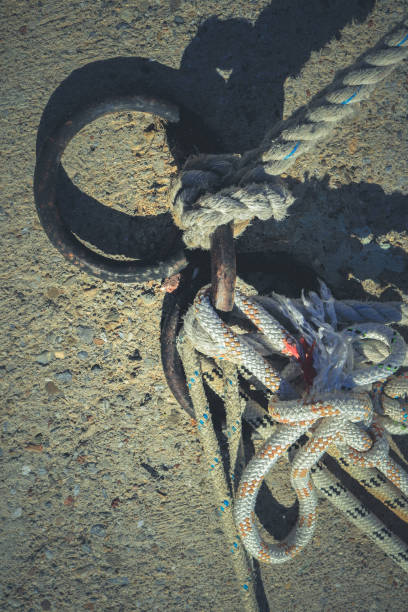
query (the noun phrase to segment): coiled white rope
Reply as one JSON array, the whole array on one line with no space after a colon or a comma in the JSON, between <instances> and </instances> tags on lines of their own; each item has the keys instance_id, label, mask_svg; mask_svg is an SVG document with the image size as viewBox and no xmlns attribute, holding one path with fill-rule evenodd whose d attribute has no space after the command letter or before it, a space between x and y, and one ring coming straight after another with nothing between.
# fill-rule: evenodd
<instances>
[{"instance_id":1,"label":"coiled white rope","mask_svg":"<svg viewBox=\"0 0 408 612\"><path fill-rule=\"evenodd\" d=\"M337 508L361 531L365 533L381 549L404 569L408 572L408 546L403 542L380 521L371 510L360 501L346 488L339 478L330 473L327 466L320 462L311 469L312 480L319 494L325 497ZM343 470L346 470L353 479L357 480L364 489L375 497L404 522L408 523L408 499L375 468L362 467L350 463L333 444L328 450L329 454L334 457ZM245 404L245 409L242 416L251 426L257 435L265 440L270 438L272 434L276 432L277 425L258 403L249 397L244 390L240 388L240 395ZM224 399L224 391L222 387L223 373L217 365L206 358L202 358L203 372L203 378L216 394ZM240 374L245 376L245 370L240 369ZM295 444L293 448L298 448L299 444ZM230 441L229 431L226 432Z\"/></svg>"},{"instance_id":2,"label":"coiled white rope","mask_svg":"<svg viewBox=\"0 0 408 612\"><path fill-rule=\"evenodd\" d=\"M401 336L392 328L379 324L364 323L338 331L334 307L327 288L322 287L323 299L319 301L315 294L309 304L305 299L303 305L307 318L289 299L276 300L275 306L306 339L306 344L293 336L252 297L244 296L237 290L236 305L268 339L274 350L299 362L306 378L314 370L310 389L302 401L282 398L293 394L291 387L282 380L279 373L241 337L220 320L210 304L207 288L200 291L185 321L185 331L197 349L222 360L227 359L243 366L261 381L264 386L276 395L269 408L271 416L280 424L261 450L246 467L235 498L234 515L241 540L249 553L260 560L275 563L282 563L298 553L312 537L315 525L317 497L312 481L311 470L334 442L347 460L361 468L378 470L404 494L408 496L408 474L389 457L384 427L400 427L404 432L408 417L406 401L400 404L397 398L406 394L407 382L406 378L390 378L379 395L382 399L381 405L370 391L372 383L383 382L395 373L404 362L406 355L406 345ZM299 518L296 526L285 540L276 546L268 544L262 540L256 527L254 511L257 493L264 478L280 456L308 431L311 440L296 452L292 465L291 480L299 501ZM363 368L353 362L353 346L357 336L360 343L373 338L388 347L388 355L378 363ZM313 363L306 363L304 347L314 345ZM394 551L404 546L394 539L388 547ZM408 570L408 564L402 555L395 557ZM373 518L372 527L374 531L376 523Z\"/></svg>"}]
</instances>

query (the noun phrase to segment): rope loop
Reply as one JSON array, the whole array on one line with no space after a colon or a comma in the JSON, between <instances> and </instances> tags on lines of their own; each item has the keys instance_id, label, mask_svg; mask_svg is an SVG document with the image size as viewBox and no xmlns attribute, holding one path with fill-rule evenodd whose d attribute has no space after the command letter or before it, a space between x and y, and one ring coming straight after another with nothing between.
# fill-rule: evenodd
<instances>
[{"instance_id":1,"label":"rope loop","mask_svg":"<svg viewBox=\"0 0 408 612\"><path fill-rule=\"evenodd\" d=\"M235 316L249 319L263 339L261 345L269 348L269 355L277 354L298 366L291 384L287 382L269 358L257 351L258 343L248 340L245 333L229 326L221 320L211 304L207 287L200 290L185 319L184 331L196 349L219 360L228 360L242 367L260 382L269 397L268 415L279 425L245 468L238 487L233 511L236 525L242 542L248 552L259 560L271 563L283 563L297 554L311 539L316 523L317 496L313 480L319 461L330 448L337 447L350 464L366 469L376 469L404 494L408 496L408 474L389 457L389 445L386 435L386 422L402 427L408 418L405 401L399 404L399 397L408 393L408 377L393 375L405 363L407 347L402 337L390 327L381 323L358 322L338 329L336 305L327 287L322 284L321 295L314 294L303 298L301 307L296 301L276 295L269 299L274 305L274 316L267 311L254 296L245 295L237 288L235 296ZM308 438L307 443L292 451L291 482L299 501L299 516L296 524L286 539L276 544L268 544L261 537L256 525L255 506L260 487L266 476L280 458L306 434ZM380 343L382 348L376 363L367 357L364 343Z\"/></svg>"}]
</instances>

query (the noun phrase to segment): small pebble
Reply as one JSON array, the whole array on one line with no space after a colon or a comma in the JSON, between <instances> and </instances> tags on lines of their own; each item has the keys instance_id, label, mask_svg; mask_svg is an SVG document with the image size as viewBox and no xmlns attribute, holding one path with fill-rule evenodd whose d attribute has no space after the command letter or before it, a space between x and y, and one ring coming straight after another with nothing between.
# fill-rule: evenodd
<instances>
[{"instance_id":1,"label":"small pebble","mask_svg":"<svg viewBox=\"0 0 408 612\"><path fill-rule=\"evenodd\" d=\"M105 525L101 524L96 524L91 527L90 532L93 535L100 537L105 537L106 535L106 529Z\"/></svg>"},{"instance_id":2,"label":"small pebble","mask_svg":"<svg viewBox=\"0 0 408 612\"><path fill-rule=\"evenodd\" d=\"M87 466L88 471L93 474L97 473L98 470L97 465L97 464L93 462L89 462Z\"/></svg>"},{"instance_id":3,"label":"small pebble","mask_svg":"<svg viewBox=\"0 0 408 612\"><path fill-rule=\"evenodd\" d=\"M154 295L150 293L147 293L141 296L145 304L150 304L154 302L156 298L155 297Z\"/></svg>"},{"instance_id":4,"label":"small pebble","mask_svg":"<svg viewBox=\"0 0 408 612\"><path fill-rule=\"evenodd\" d=\"M15 509L12 514L12 518L15 519L21 517L23 512L21 507L19 507Z\"/></svg>"},{"instance_id":5,"label":"small pebble","mask_svg":"<svg viewBox=\"0 0 408 612\"><path fill-rule=\"evenodd\" d=\"M31 466L27 465L24 465L21 470L21 473L24 475L28 475L31 471Z\"/></svg>"},{"instance_id":6,"label":"small pebble","mask_svg":"<svg viewBox=\"0 0 408 612\"><path fill-rule=\"evenodd\" d=\"M58 387L51 381L50 381L46 383L45 388L48 394L51 395L55 395L59 393L60 391Z\"/></svg>"},{"instance_id":7,"label":"small pebble","mask_svg":"<svg viewBox=\"0 0 408 612\"><path fill-rule=\"evenodd\" d=\"M76 328L77 334L80 339L81 340L87 344L91 344L93 340L94 336L94 331L89 327L80 325Z\"/></svg>"},{"instance_id":8,"label":"small pebble","mask_svg":"<svg viewBox=\"0 0 408 612\"><path fill-rule=\"evenodd\" d=\"M59 381L65 383L70 383L72 380L72 373L69 371L71 370L66 370L55 374L55 378Z\"/></svg>"},{"instance_id":9,"label":"small pebble","mask_svg":"<svg viewBox=\"0 0 408 612\"><path fill-rule=\"evenodd\" d=\"M79 351L77 354L78 358L82 359L80 360L84 360L88 359L89 354L85 351Z\"/></svg>"},{"instance_id":10,"label":"small pebble","mask_svg":"<svg viewBox=\"0 0 408 612\"><path fill-rule=\"evenodd\" d=\"M174 18L174 22L177 24L181 24L180 25L185 23L185 21L183 17L179 16L175 16Z\"/></svg>"},{"instance_id":11,"label":"small pebble","mask_svg":"<svg viewBox=\"0 0 408 612\"><path fill-rule=\"evenodd\" d=\"M158 364L158 362L157 358L151 357L149 357L144 360L144 365L146 368L147 369L151 369L155 368Z\"/></svg>"},{"instance_id":12,"label":"small pebble","mask_svg":"<svg viewBox=\"0 0 408 612\"><path fill-rule=\"evenodd\" d=\"M35 357L35 361L41 365L47 365L51 362L53 358L53 354L49 351L45 350Z\"/></svg>"},{"instance_id":13,"label":"small pebble","mask_svg":"<svg viewBox=\"0 0 408 612\"><path fill-rule=\"evenodd\" d=\"M128 23L124 22L120 22L114 27L118 30L128 29L130 27Z\"/></svg>"},{"instance_id":14,"label":"small pebble","mask_svg":"<svg viewBox=\"0 0 408 612\"><path fill-rule=\"evenodd\" d=\"M46 548L44 555L45 553L45 556L47 560L51 560L54 556L54 554L51 550L47 549Z\"/></svg>"},{"instance_id":15,"label":"small pebble","mask_svg":"<svg viewBox=\"0 0 408 612\"><path fill-rule=\"evenodd\" d=\"M117 577L115 578L109 579L108 582L112 584L122 585L124 586L129 584L129 579L126 577Z\"/></svg>"}]
</instances>

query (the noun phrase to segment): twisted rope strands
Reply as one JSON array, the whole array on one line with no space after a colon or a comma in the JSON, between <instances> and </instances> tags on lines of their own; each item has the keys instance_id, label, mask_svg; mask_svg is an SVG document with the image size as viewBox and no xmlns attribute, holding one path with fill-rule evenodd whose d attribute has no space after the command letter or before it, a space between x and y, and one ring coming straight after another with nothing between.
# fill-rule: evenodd
<instances>
[{"instance_id":1,"label":"twisted rope strands","mask_svg":"<svg viewBox=\"0 0 408 612\"><path fill-rule=\"evenodd\" d=\"M214 429L203 385L200 361L194 348L182 332L178 337L177 346L187 378L190 382L190 394L196 414L199 434L208 466L222 527L228 546L231 551L232 563L237 579L241 587L241 599L244 610L248 612L258 612L259 608L257 604L251 568L245 551L238 539L237 532L232 514L232 496L225 475L221 453Z\"/></svg>"},{"instance_id":2,"label":"twisted rope strands","mask_svg":"<svg viewBox=\"0 0 408 612\"><path fill-rule=\"evenodd\" d=\"M187 247L209 249L211 243L210 236L218 226L234 221L234 234L237 235L243 231L251 219L255 217L265 220L272 216L277 220L283 220L287 214L287 210L295 200L283 183L274 180L260 182L252 181L242 186L235 181L239 160L238 156L220 155L202 155L191 157L186 163L181 174L174 182L169 194L174 222L183 230L183 239Z\"/></svg>"},{"instance_id":3,"label":"twisted rope strands","mask_svg":"<svg viewBox=\"0 0 408 612\"><path fill-rule=\"evenodd\" d=\"M220 319L214 310L209 299L209 289L202 289L197 295L194 305L196 313L200 320L200 323L212 341L216 343L217 349L209 354L222 360L228 356L228 359L238 364L243 364L269 389L274 392L278 390L281 380L279 373L261 356L245 343L241 337L236 334ZM190 338L194 342L194 339Z\"/></svg>"},{"instance_id":4,"label":"twisted rope strands","mask_svg":"<svg viewBox=\"0 0 408 612\"><path fill-rule=\"evenodd\" d=\"M351 67L339 81L335 81L327 93L319 98L314 105L305 110L301 118L294 117L276 127L267 135L261 148L261 158L265 172L271 175L279 175L286 171L300 155L310 150L317 143L330 135L339 122L353 115L355 105L368 98L376 85L381 81L401 62L408 57L408 20L403 26L393 33L385 37L381 46L366 54L362 63Z\"/></svg>"},{"instance_id":5,"label":"twisted rope strands","mask_svg":"<svg viewBox=\"0 0 408 612\"><path fill-rule=\"evenodd\" d=\"M210 249L212 232L220 225L233 222L235 236L240 235L253 217L265 220L272 217L277 221L283 220L295 199L281 181L271 178L286 171L298 156L310 150L316 143L330 135L336 124L352 115L358 102L368 98L375 86L408 56L408 20L401 29L385 38L381 46L366 54L362 63L351 68L310 106L298 112L290 119L277 125L266 137L260 148L246 152L243 156L228 154L191 156L187 161L181 174L173 184L169 194L174 222L183 230L183 240L189 248Z\"/></svg>"},{"instance_id":6,"label":"twisted rope strands","mask_svg":"<svg viewBox=\"0 0 408 612\"><path fill-rule=\"evenodd\" d=\"M373 322L385 324L394 323L398 323L404 325L408 324L408 304L400 302L360 302L353 300L337 300L333 299L333 304L338 322L342 324L351 323ZM263 296L251 296L254 301L262 306L274 316L277 312L276 305L273 297ZM294 302L301 312L305 312L302 300L294 300Z\"/></svg>"}]
</instances>

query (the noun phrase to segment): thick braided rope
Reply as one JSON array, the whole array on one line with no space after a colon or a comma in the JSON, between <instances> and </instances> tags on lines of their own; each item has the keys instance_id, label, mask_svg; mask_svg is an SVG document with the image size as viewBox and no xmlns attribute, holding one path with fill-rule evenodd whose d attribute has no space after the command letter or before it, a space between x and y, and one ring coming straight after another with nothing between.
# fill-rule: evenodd
<instances>
[{"instance_id":1,"label":"thick braided rope","mask_svg":"<svg viewBox=\"0 0 408 612\"><path fill-rule=\"evenodd\" d=\"M402 325L408 324L408 304L400 302L360 302L353 300L336 300L332 297L332 303L336 317L339 323L344 324L352 322L356 323L373 322L386 324L395 323ZM377 339L373 338L369 342L365 341L356 346L356 350L369 361L378 362L384 359L389 352L387 345ZM261 296L253 296L254 300L265 308L267 312L273 316L277 316L281 312L278 310L275 297ZM293 300L297 308L302 314L306 314L303 300ZM408 353L404 364L408 366ZM392 433L397 433L397 431L388 430Z\"/></svg>"},{"instance_id":2,"label":"thick braided rope","mask_svg":"<svg viewBox=\"0 0 408 612\"><path fill-rule=\"evenodd\" d=\"M223 374L222 378L224 387L223 394L226 417L226 425L225 434L228 440L229 470L229 474L232 491L235 491L236 485L239 481L240 476L245 463L242 439L242 414L245 408L245 403L240 395L237 369L231 362L222 361L222 370Z\"/></svg>"},{"instance_id":3,"label":"thick braided rope","mask_svg":"<svg viewBox=\"0 0 408 612\"><path fill-rule=\"evenodd\" d=\"M346 398L330 397L324 402L299 407L297 401L278 402L278 410L271 405L272 417L285 424L269 440L261 453L254 458L247 467L240 483L234 513L241 537L249 552L261 560L278 563L286 560L298 552L312 536L315 522L316 497L313 493L310 469L335 440L340 442L353 462L372 468L376 467L403 491L408 493L408 477L388 456L388 448L380 423L374 420L369 398L350 395ZM254 509L258 490L265 475L284 451L316 422L317 427L312 440L297 455L292 472L291 479L299 500L300 507L298 524L286 540L275 547L269 546L261 540L254 521ZM248 347L212 313L205 289L198 296L195 307L196 314L200 316L200 323L213 340L217 337L220 344L217 357L222 359L226 356L243 365L260 378L267 387L277 392L276 375L272 386L265 376L259 374L260 362L249 358ZM376 324L362 324L358 326L349 326L345 333L352 336L373 337L388 345L390 355L379 364L354 371L348 381L350 386L363 385L384 379L389 373L393 373L404 361L406 350L402 339L395 331ZM251 298L245 298L237 292L237 305L274 344L279 346L279 333L281 338L280 352L296 356L296 343L283 329L281 325ZM355 421L369 424L370 437L361 427L353 425Z\"/></svg>"},{"instance_id":4,"label":"thick braided rope","mask_svg":"<svg viewBox=\"0 0 408 612\"><path fill-rule=\"evenodd\" d=\"M320 462L311 469L312 480L318 491L327 498L339 509L362 531L368 536L395 561L408 571L408 561L407 546L378 520L369 509L361 504L344 486L336 477L329 473L327 466ZM351 477L358 481L361 486L380 501L402 520L408 523L408 498L380 472L375 468L361 467L348 461L335 444L331 444L327 451ZM277 425L258 403L252 400L241 390L241 397L247 402L243 417L261 438L267 439L276 431ZM222 385L223 377L222 372L216 363L202 357L204 363L203 378L221 398L225 398ZM405 461L401 459L406 471L408 468Z\"/></svg>"},{"instance_id":5,"label":"thick braided rope","mask_svg":"<svg viewBox=\"0 0 408 612\"><path fill-rule=\"evenodd\" d=\"M408 324L408 304L400 302L361 302L354 300L337 300L333 299L333 305L337 319L341 323L348 323L373 322L386 324L393 323L398 323L402 325ZM253 299L264 307L269 312L274 316L278 312L275 299L272 297L256 295ZM302 300L293 300L297 307L304 313L305 311Z\"/></svg>"},{"instance_id":6,"label":"thick braided rope","mask_svg":"<svg viewBox=\"0 0 408 612\"><path fill-rule=\"evenodd\" d=\"M402 520L408 523L408 498L401 493L400 489L386 479L382 473L375 468L365 467L350 462L334 443L326 451L340 464L341 468L347 472L356 480L371 494L379 500L392 511ZM267 412L246 394L241 388L239 392L242 400L246 402L246 406L242 416L263 439L269 438L276 430L277 424ZM213 362L208 359L202 358L203 379L224 402L229 389L224 390L222 385L223 377L222 370ZM394 377L388 381L386 385L380 384L379 388L383 392L379 399L384 402L384 398L390 399L385 394L384 389L389 385L392 392L396 393L395 382L399 393L403 393L408 386L408 377ZM394 395L393 404L393 418L401 418L401 411L397 412L394 402L401 406ZM392 422L401 426L397 433L404 433L405 426L400 422L394 421ZM404 458L400 457L401 464L407 472L408 466ZM377 419L381 421L381 417L376 415ZM404 412L402 418L406 418ZM403 379L402 383L399 379Z\"/></svg>"},{"instance_id":7,"label":"thick braided rope","mask_svg":"<svg viewBox=\"0 0 408 612\"><path fill-rule=\"evenodd\" d=\"M203 448L213 488L218 514L228 547L231 552L231 561L238 581L241 586L239 593L242 609L248 612L258 612L258 607L255 594L253 572L244 548L240 542L237 533L232 513L232 487L228 484L224 470L222 454L217 439L202 380L201 366L198 355L182 330L177 340L177 349L182 360L189 386L190 395L196 413L197 429Z\"/></svg>"},{"instance_id":8,"label":"thick braided rope","mask_svg":"<svg viewBox=\"0 0 408 612\"><path fill-rule=\"evenodd\" d=\"M348 491L340 480L330 473L327 467L319 461L311 470L312 481L319 493L324 496L337 508L345 514L346 518L369 537L380 548L408 573L408 546L394 534L363 504L352 494ZM370 493L382 502L402 520L408 523L408 499L375 468L361 468L348 462L335 445L331 444L328 449L329 454L337 459L340 465ZM252 400L241 390L241 396L248 402L243 417L263 439L267 439L276 431L277 425L263 409ZM203 358L204 365L203 378L217 394L224 398L222 382L223 378L222 372L218 366L207 359Z\"/></svg>"},{"instance_id":9,"label":"thick braided rope","mask_svg":"<svg viewBox=\"0 0 408 612\"><path fill-rule=\"evenodd\" d=\"M238 365L243 365L272 392L276 393L284 383L278 371L272 367L268 361L258 353L239 335L230 329L219 317L211 305L208 288L204 288L198 292L193 306L186 318L186 331L197 350L219 359L228 359ZM349 326L345 334L362 339L380 340L391 349L386 358L368 368L362 368L354 371L349 383L361 385L373 383L393 373L403 364L406 354L405 342L398 332L381 324L364 323L357 326ZM298 356L297 341L288 333L282 325L251 297L245 296L237 289L235 295L235 303L240 309L268 339L272 345L277 347L277 351L286 356ZM191 316L195 314L199 327L191 323ZM200 327L207 336L197 334Z\"/></svg>"},{"instance_id":10,"label":"thick braided rope","mask_svg":"<svg viewBox=\"0 0 408 612\"><path fill-rule=\"evenodd\" d=\"M272 178L283 173L302 154L308 151L318 142L328 137L339 122L351 116L358 102L368 98L375 86L382 80L400 63L408 57L408 23L385 38L382 45L366 54L363 62L349 69L341 79L335 82L320 99L298 116L276 126L266 138L260 148L242 155L200 155L189 158L182 172L174 183L169 194L174 222L184 231L183 238L189 248L210 249L211 235L218 226L234 221L234 234L239 235L246 227L252 218L283 220L294 199L282 183Z\"/></svg>"},{"instance_id":11,"label":"thick braided rope","mask_svg":"<svg viewBox=\"0 0 408 612\"><path fill-rule=\"evenodd\" d=\"M304 112L301 118L295 117L275 128L271 132L264 140L261 158L266 172L272 175L279 175L286 171L299 156L308 151L317 143L330 135L339 122L349 118L353 113L356 105L369 97L376 85L389 75L392 70L408 57L408 20L402 27L385 37L381 45L373 50L365 54L363 61L349 69L340 80L336 80L326 93Z\"/></svg>"},{"instance_id":12,"label":"thick braided rope","mask_svg":"<svg viewBox=\"0 0 408 612\"><path fill-rule=\"evenodd\" d=\"M353 523L358 529L365 533L368 537L403 569L408 573L408 546L397 536L393 533L362 503L349 491L345 488L343 484L330 473L320 461L311 470L313 483L321 494L322 494L334 505L346 515L347 519Z\"/></svg>"}]
</instances>

